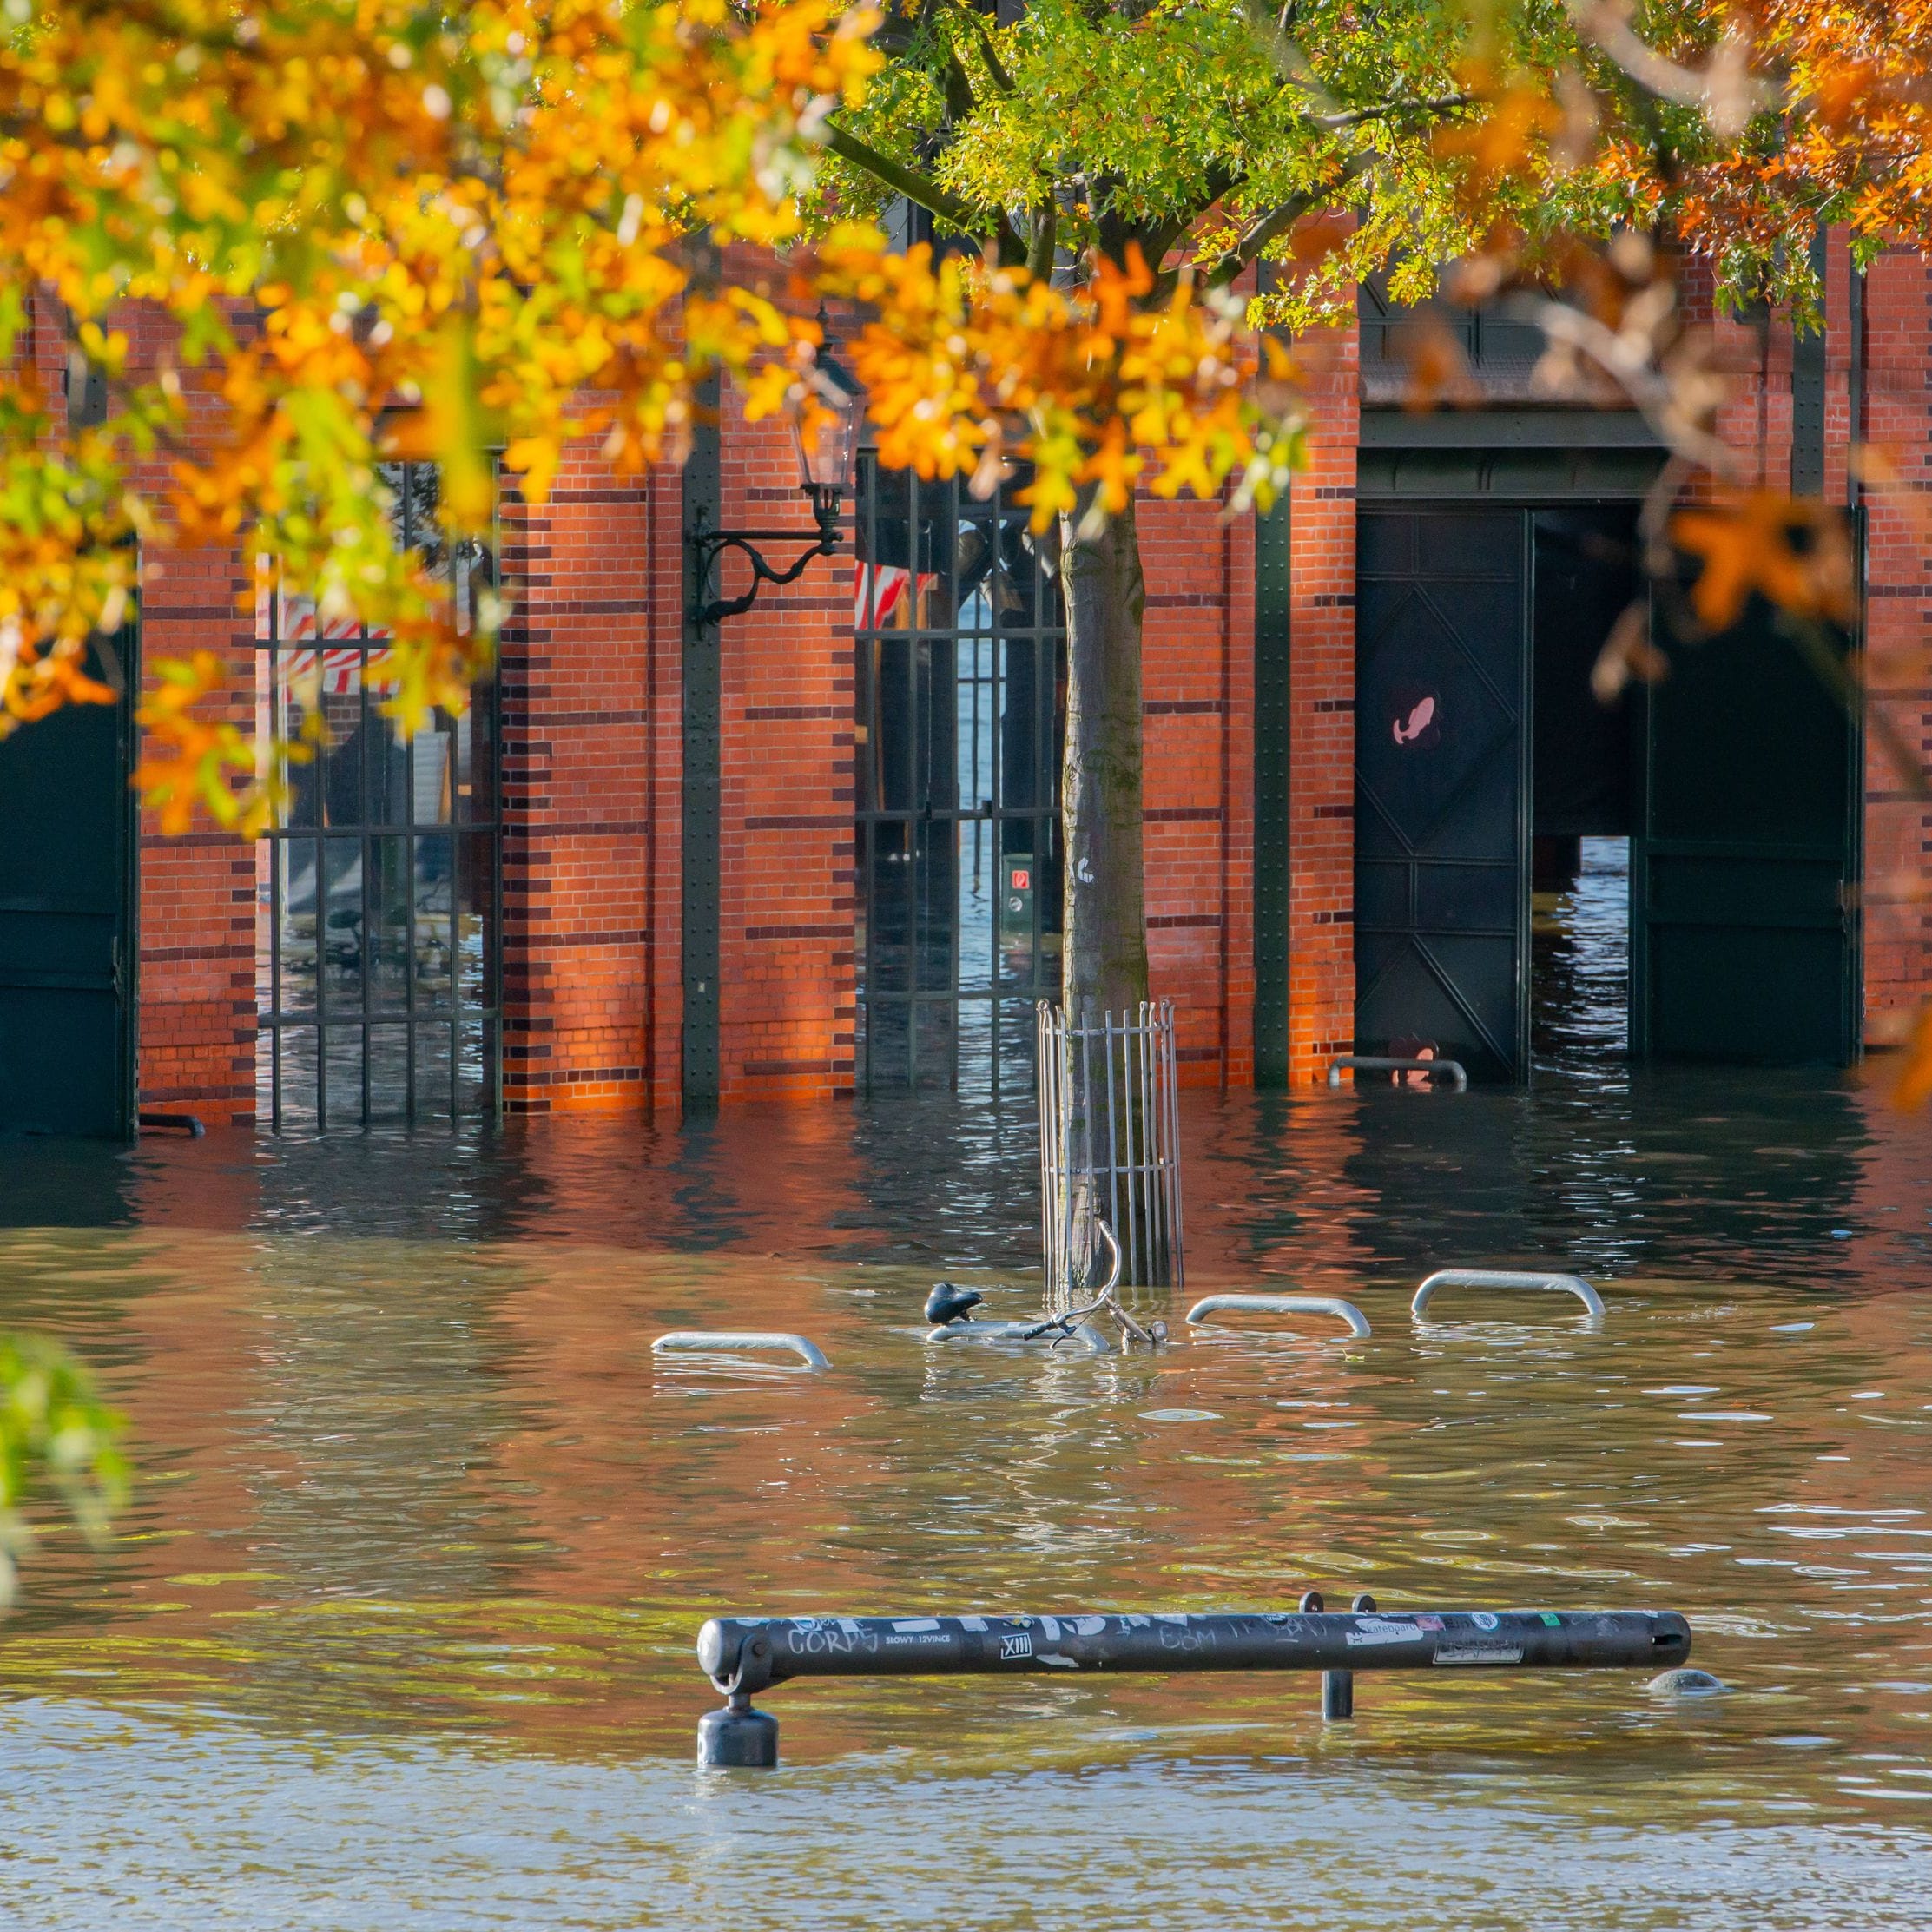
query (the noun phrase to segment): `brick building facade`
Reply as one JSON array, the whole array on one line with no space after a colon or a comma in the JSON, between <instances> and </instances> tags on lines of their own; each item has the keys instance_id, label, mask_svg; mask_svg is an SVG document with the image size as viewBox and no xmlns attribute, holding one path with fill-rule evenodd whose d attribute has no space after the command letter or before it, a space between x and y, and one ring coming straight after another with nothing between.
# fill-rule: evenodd
<instances>
[{"instance_id":1,"label":"brick building facade","mask_svg":"<svg viewBox=\"0 0 1932 1932\"><path fill-rule=\"evenodd\" d=\"M689 475L617 478L578 452L544 504L504 506L499 557L517 605L500 656L500 1093L508 1112L676 1108L686 1089L691 999L715 1002L715 1094L726 1104L819 1100L853 1091L859 1062L861 883L855 836L854 566L850 545L718 630L713 666L687 634ZM1356 330L1349 326L1300 345L1317 421L1313 468L1296 481L1287 514L1284 604L1257 603L1257 524L1210 504L1145 504L1147 905L1154 989L1177 1002L1184 1080L1242 1085L1270 1071L1306 1084L1353 1036L1356 481L1364 430ZM1830 250L1824 380L1827 498L1850 500L1844 452L1859 425L1898 463L1904 495L1866 502L1870 688L1896 740L1932 755L1932 680L1927 660L1932 537L1913 519L1932 474L1932 270L1914 254L1884 256L1855 293L1844 249ZM140 1084L142 1105L191 1107L208 1120L245 1119L257 1111L262 865L254 853L213 833L168 839L147 824L140 836ZM1931 807L1901 777L1876 730L1867 735L1863 965L1867 1038L1887 1040L1932 979ZM145 562L144 650L219 650L249 678L257 652L232 557L155 554ZM810 526L780 429L746 425L726 397L706 510L718 527ZM1793 452L1791 332L1719 325L1744 373L1724 427L1781 486ZM1256 676L1286 674L1285 855L1257 847L1257 768L1256 717L1277 715ZM690 677L715 676L715 876L691 870L686 814L710 808L693 770ZM1285 938L1285 976L1257 981L1257 881L1263 926Z\"/></svg>"}]
</instances>

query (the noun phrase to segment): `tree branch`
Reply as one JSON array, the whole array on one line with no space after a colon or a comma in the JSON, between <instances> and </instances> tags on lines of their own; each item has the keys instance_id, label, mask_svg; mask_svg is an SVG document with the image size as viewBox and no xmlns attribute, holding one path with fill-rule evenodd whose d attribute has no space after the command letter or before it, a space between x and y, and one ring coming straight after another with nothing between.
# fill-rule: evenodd
<instances>
[{"instance_id":1,"label":"tree branch","mask_svg":"<svg viewBox=\"0 0 1932 1932\"><path fill-rule=\"evenodd\" d=\"M983 19L978 12L968 5L958 9L976 37L979 49L994 86L1004 96L1011 96L1014 92L1014 83L1000 61L993 47Z\"/></svg>"},{"instance_id":2,"label":"tree branch","mask_svg":"<svg viewBox=\"0 0 1932 1932\"><path fill-rule=\"evenodd\" d=\"M1374 106L1312 117L1314 125L1328 131L1339 131L1410 113L1433 117L1478 104L1479 96L1463 94L1424 100L1397 100Z\"/></svg>"},{"instance_id":3,"label":"tree branch","mask_svg":"<svg viewBox=\"0 0 1932 1932\"><path fill-rule=\"evenodd\" d=\"M1236 243L1204 270L1200 280L1204 288L1225 287L1258 259L1266 247L1307 214L1330 200L1368 171L1378 157L1371 148L1349 159L1340 179L1322 188L1293 196L1250 224Z\"/></svg>"},{"instance_id":4,"label":"tree branch","mask_svg":"<svg viewBox=\"0 0 1932 1932\"><path fill-rule=\"evenodd\" d=\"M948 44L946 54L946 96L948 117L957 125L969 119L978 105L970 79L955 49Z\"/></svg>"},{"instance_id":5,"label":"tree branch","mask_svg":"<svg viewBox=\"0 0 1932 1932\"><path fill-rule=\"evenodd\" d=\"M1207 268L1201 279L1203 287L1216 288L1226 287L1256 260L1265 247L1326 198L1309 192L1291 198L1251 224L1236 243Z\"/></svg>"},{"instance_id":6,"label":"tree branch","mask_svg":"<svg viewBox=\"0 0 1932 1932\"><path fill-rule=\"evenodd\" d=\"M1053 271L1057 245L1058 205L1052 194L1048 192L1032 211L1031 245L1028 251L1026 264L1030 274L1035 280L1049 280Z\"/></svg>"},{"instance_id":7,"label":"tree branch","mask_svg":"<svg viewBox=\"0 0 1932 1932\"><path fill-rule=\"evenodd\" d=\"M853 135L828 122L823 130L823 143L827 149L912 202L956 227L993 243L1001 264L1025 261L1028 248L1004 212L987 213L975 208L923 175L889 157Z\"/></svg>"},{"instance_id":8,"label":"tree branch","mask_svg":"<svg viewBox=\"0 0 1932 1932\"><path fill-rule=\"evenodd\" d=\"M985 218L981 214L933 181L841 129L828 122L823 129L823 144L829 151L926 211L968 232L978 232Z\"/></svg>"},{"instance_id":9,"label":"tree branch","mask_svg":"<svg viewBox=\"0 0 1932 1932\"><path fill-rule=\"evenodd\" d=\"M1199 216L1240 187L1245 177L1238 169L1210 167L1206 174L1203 195L1199 207L1151 227L1143 236L1143 247L1150 267L1158 271L1163 261Z\"/></svg>"}]
</instances>

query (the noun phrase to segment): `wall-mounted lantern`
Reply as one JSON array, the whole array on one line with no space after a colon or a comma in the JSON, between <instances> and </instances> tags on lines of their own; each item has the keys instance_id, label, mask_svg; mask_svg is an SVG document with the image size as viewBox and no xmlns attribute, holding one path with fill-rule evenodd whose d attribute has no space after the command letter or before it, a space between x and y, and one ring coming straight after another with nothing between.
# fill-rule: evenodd
<instances>
[{"instance_id":1,"label":"wall-mounted lantern","mask_svg":"<svg viewBox=\"0 0 1932 1932\"><path fill-rule=\"evenodd\" d=\"M772 568L758 548L758 544L804 540L808 534L801 531L709 531L701 524L689 533L699 559L693 620L700 629L751 610L763 583L781 586L797 579L812 559L835 552L840 542L840 511L842 498L852 486L853 465L864 406L863 391L828 351L821 350L786 406L789 428L799 465L801 491L810 501L817 533L806 550L783 570ZM752 568L753 582L742 596L733 598L708 598L719 558L727 549L739 551Z\"/></svg>"}]
</instances>

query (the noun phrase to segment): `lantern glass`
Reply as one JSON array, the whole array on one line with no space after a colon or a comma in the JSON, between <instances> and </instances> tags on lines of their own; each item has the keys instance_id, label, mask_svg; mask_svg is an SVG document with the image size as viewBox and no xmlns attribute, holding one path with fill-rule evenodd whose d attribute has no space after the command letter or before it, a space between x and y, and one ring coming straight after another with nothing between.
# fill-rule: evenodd
<instances>
[{"instance_id":1,"label":"lantern glass","mask_svg":"<svg viewBox=\"0 0 1932 1932\"><path fill-rule=\"evenodd\" d=\"M863 399L859 385L828 353L821 351L804 382L819 410L816 421L808 427L808 409L802 397L795 399L788 410L789 426L800 465L800 487L812 496L839 498L850 491Z\"/></svg>"}]
</instances>

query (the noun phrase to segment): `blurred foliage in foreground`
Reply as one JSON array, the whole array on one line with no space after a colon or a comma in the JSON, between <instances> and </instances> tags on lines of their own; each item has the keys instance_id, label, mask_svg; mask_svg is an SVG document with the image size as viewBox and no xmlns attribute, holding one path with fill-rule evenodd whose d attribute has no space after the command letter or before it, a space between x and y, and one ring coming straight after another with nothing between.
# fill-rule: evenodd
<instances>
[{"instance_id":1,"label":"blurred foliage in foreground","mask_svg":"<svg viewBox=\"0 0 1932 1932\"><path fill-rule=\"evenodd\" d=\"M42 1336L0 1335L0 1609L11 1603L16 1588L18 1560L35 1538L34 1517L49 1498L57 1501L90 1543L104 1541L110 1516L127 1499L127 1466L118 1447L124 1419L98 1398L90 1373L61 1346Z\"/></svg>"}]
</instances>

